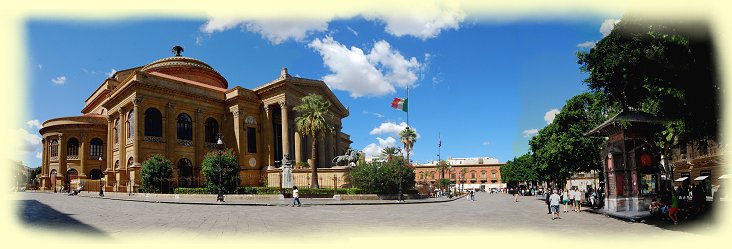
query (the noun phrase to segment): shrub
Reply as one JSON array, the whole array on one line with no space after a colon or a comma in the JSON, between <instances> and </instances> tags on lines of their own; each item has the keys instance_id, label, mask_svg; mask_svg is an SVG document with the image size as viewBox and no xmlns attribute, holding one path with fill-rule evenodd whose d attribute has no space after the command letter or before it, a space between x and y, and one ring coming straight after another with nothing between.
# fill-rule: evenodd
<instances>
[{"instance_id":1,"label":"shrub","mask_svg":"<svg viewBox=\"0 0 732 249\"><path fill-rule=\"evenodd\" d=\"M207 188L176 188L174 191L175 194L211 194L213 193L209 192Z\"/></svg>"},{"instance_id":2,"label":"shrub","mask_svg":"<svg viewBox=\"0 0 732 249\"><path fill-rule=\"evenodd\" d=\"M239 180L238 173L238 167L237 158L232 149L227 149L220 154L216 152L211 152L207 153L203 160L202 169L203 173L206 178L206 187L210 193L216 193L220 190L225 193L232 193L237 189Z\"/></svg>"},{"instance_id":3,"label":"shrub","mask_svg":"<svg viewBox=\"0 0 732 249\"><path fill-rule=\"evenodd\" d=\"M401 177L402 185L402 192L405 193L413 188L415 183L415 174L413 169L405 164L403 160L394 160L385 162L373 162L360 164L352 169L349 175L349 181L363 193L386 194L394 194L398 193L399 185L399 180Z\"/></svg>"},{"instance_id":4,"label":"shrub","mask_svg":"<svg viewBox=\"0 0 732 249\"><path fill-rule=\"evenodd\" d=\"M172 165L170 161L162 155L156 154L143 162L143 167L141 171L142 185L143 192L167 192L169 185L170 179L172 176Z\"/></svg>"}]
</instances>

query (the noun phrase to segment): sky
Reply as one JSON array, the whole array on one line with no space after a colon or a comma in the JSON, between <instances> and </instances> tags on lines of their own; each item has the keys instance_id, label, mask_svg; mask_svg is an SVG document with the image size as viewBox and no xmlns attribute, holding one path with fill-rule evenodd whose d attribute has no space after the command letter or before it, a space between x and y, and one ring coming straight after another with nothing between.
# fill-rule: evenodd
<instances>
[{"instance_id":1,"label":"sky","mask_svg":"<svg viewBox=\"0 0 732 249\"><path fill-rule=\"evenodd\" d=\"M324 81L351 114L343 120L343 132L350 134L353 148L372 156L387 146L402 147L397 133L406 127L407 113L389 107L394 97L405 98L409 88L409 125L419 133L411 157L416 164L437 160L439 138L441 139L440 157L495 157L502 163L529 151L528 140L552 120L567 99L588 89L582 80L588 76L579 70L576 53L587 50L609 33L621 15L593 16L492 21L472 16L458 9L438 7L438 11L417 16L371 13L339 18L284 19L226 18L176 19L72 20L28 19L25 25L27 66L28 107L23 126L11 134L24 142L19 147L21 160L31 167L40 166L41 140L38 130L43 122L51 118L80 115L86 98L108 77L116 71L140 66L172 55L170 51L174 45L184 46L183 56L196 58L209 64L228 80L229 87L238 86L251 89L276 79L282 67L287 67L291 75Z\"/></svg>"}]
</instances>

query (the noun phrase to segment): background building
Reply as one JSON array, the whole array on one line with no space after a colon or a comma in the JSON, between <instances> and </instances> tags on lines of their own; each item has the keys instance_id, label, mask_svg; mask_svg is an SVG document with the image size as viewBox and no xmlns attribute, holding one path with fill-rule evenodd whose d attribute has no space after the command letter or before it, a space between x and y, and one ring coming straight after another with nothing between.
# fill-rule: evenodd
<instances>
[{"instance_id":1,"label":"background building","mask_svg":"<svg viewBox=\"0 0 732 249\"><path fill-rule=\"evenodd\" d=\"M140 173L142 161L155 154L162 154L173 163L173 180L175 185L190 187L201 185L201 165L205 154L214 150L220 134L226 146L238 154L239 172L242 185L261 185L267 168L273 168L284 156L301 163L308 161L312 138L300 135L295 129L294 120L298 114L292 110L308 93L323 95L331 104L333 132L318 140L318 161L307 163L320 167L330 167L330 159L345 152L350 145L349 135L342 132L342 119L348 116L349 112L322 81L290 76L285 67L277 78L254 89L247 89L237 86L230 88L226 79L204 62L179 55L182 49L174 50L175 56L161 59L143 66L117 72L98 86L85 101L81 116L57 118L45 121L40 131L43 139L42 170L42 189L69 189L73 183L81 179L103 179L108 191L132 191L141 185Z\"/></svg>"},{"instance_id":2,"label":"background building","mask_svg":"<svg viewBox=\"0 0 732 249\"><path fill-rule=\"evenodd\" d=\"M505 188L506 184L501 181L500 167L506 163L499 163L497 159L489 157L476 157L474 158L448 158L446 161L451 165L450 169L445 171L445 178L450 180L458 189L466 189L489 190L494 188L498 189ZM430 186L437 186L441 172L435 168L437 162L432 162L427 164L415 165L415 181L419 184L424 184Z\"/></svg>"}]
</instances>

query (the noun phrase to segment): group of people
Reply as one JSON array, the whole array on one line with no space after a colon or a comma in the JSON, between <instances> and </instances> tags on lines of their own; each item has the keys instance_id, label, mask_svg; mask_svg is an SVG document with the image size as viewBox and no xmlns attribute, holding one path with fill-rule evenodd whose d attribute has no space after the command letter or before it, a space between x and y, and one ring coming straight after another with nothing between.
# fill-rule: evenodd
<instances>
[{"instance_id":1,"label":"group of people","mask_svg":"<svg viewBox=\"0 0 732 249\"><path fill-rule=\"evenodd\" d=\"M706 211L707 206L706 197L706 192L703 185L694 185L683 187L675 187L675 189L668 189L670 196L663 196L661 200L653 199L649 205L649 212L654 216L663 219L667 217L675 224L678 224L679 220L679 213L684 205L686 214L689 215L700 214Z\"/></svg>"},{"instance_id":2,"label":"group of people","mask_svg":"<svg viewBox=\"0 0 732 249\"><path fill-rule=\"evenodd\" d=\"M560 219L560 212L568 212L572 211L577 212L581 212L582 202L582 195L585 193L581 191L576 187L570 187L572 188L565 189L561 192L557 189L546 193L545 201L547 205L548 210L548 214L552 214L552 220ZM596 198L596 195L591 195L591 201L594 206L594 198ZM560 210L560 205L564 207ZM594 190L592 193L594 194Z\"/></svg>"}]
</instances>

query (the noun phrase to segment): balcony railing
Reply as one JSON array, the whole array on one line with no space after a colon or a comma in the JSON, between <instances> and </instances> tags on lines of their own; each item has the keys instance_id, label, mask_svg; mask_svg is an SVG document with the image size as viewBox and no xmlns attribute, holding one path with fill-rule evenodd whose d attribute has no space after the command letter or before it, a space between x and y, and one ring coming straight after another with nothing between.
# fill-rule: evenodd
<instances>
[{"instance_id":1,"label":"balcony railing","mask_svg":"<svg viewBox=\"0 0 732 249\"><path fill-rule=\"evenodd\" d=\"M150 136L145 136L142 141L149 142L164 143L164 139L162 137Z\"/></svg>"},{"instance_id":2,"label":"balcony railing","mask_svg":"<svg viewBox=\"0 0 732 249\"><path fill-rule=\"evenodd\" d=\"M69 160L78 160L79 158L79 156L77 155L67 155L66 159Z\"/></svg>"},{"instance_id":3,"label":"balcony railing","mask_svg":"<svg viewBox=\"0 0 732 249\"><path fill-rule=\"evenodd\" d=\"M52 156L51 158L50 156L50 161L58 161L58 156Z\"/></svg>"},{"instance_id":4,"label":"balcony railing","mask_svg":"<svg viewBox=\"0 0 732 249\"><path fill-rule=\"evenodd\" d=\"M192 140L189 140L177 139L177 144L183 146L193 146Z\"/></svg>"}]
</instances>

